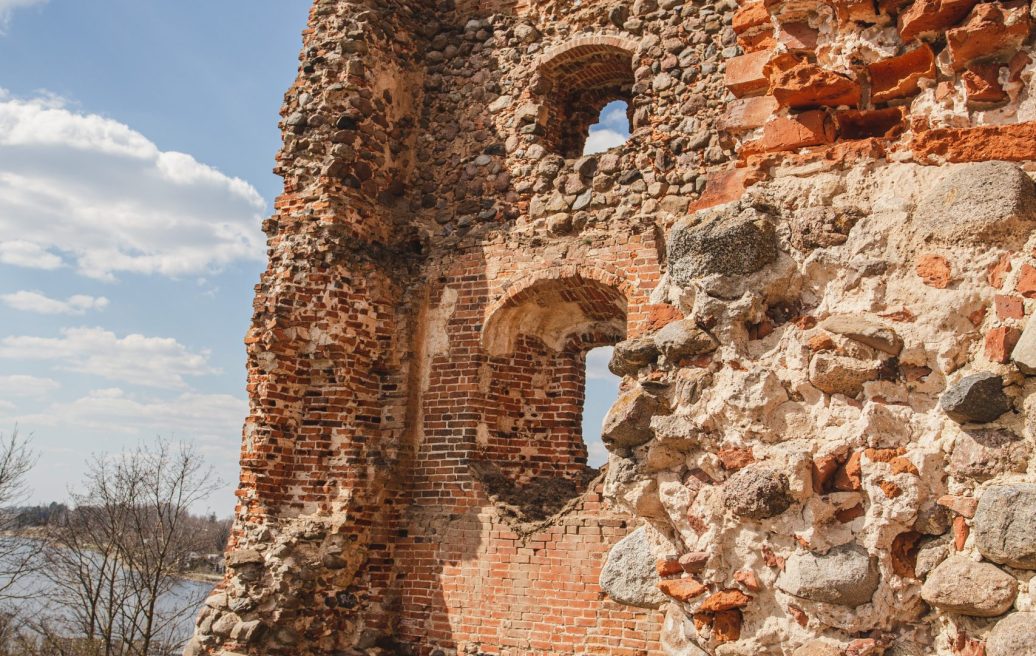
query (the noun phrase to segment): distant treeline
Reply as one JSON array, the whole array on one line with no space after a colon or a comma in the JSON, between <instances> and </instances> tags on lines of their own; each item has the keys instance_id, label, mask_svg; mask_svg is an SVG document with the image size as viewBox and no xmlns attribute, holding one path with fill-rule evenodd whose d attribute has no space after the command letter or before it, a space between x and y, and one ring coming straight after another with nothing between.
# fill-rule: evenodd
<instances>
[{"instance_id":1,"label":"distant treeline","mask_svg":"<svg viewBox=\"0 0 1036 656\"><path fill-rule=\"evenodd\" d=\"M76 513L83 513L95 510L88 507L70 508L65 503L52 502L47 505L17 506L0 509L0 513L8 519L2 525L16 532L25 532L74 522ZM182 527L191 534L197 553L204 555L223 554L231 531L233 520L229 518L220 518L214 513L200 516L187 512L180 520Z\"/></svg>"}]
</instances>

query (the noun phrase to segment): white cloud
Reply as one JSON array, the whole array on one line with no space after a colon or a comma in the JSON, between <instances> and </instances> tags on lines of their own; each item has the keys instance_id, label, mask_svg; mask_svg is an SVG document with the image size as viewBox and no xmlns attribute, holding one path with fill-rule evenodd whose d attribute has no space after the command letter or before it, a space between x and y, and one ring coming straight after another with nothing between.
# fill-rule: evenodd
<instances>
[{"instance_id":1,"label":"white cloud","mask_svg":"<svg viewBox=\"0 0 1036 656\"><path fill-rule=\"evenodd\" d=\"M609 461L609 454L607 448L599 436L587 441L588 453L588 465L595 468L601 467Z\"/></svg>"},{"instance_id":2,"label":"white cloud","mask_svg":"<svg viewBox=\"0 0 1036 656\"><path fill-rule=\"evenodd\" d=\"M628 136L630 127L629 123L628 106L626 102L617 101L606 106L600 117L599 124L604 128L610 129L625 136Z\"/></svg>"},{"instance_id":3,"label":"white cloud","mask_svg":"<svg viewBox=\"0 0 1036 656\"><path fill-rule=\"evenodd\" d=\"M113 333L99 328L77 327L62 330L62 337L54 338L27 336L11 336L0 339L0 359L53 362L56 369L99 376L105 378L150 387L182 389L187 387L183 376L200 376L219 372L208 364L208 351L195 353L172 338L150 337L134 334L120 338Z\"/></svg>"},{"instance_id":4,"label":"white cloud","mask_svg":"<svg viewBox=\"0 0 1036 656\"><path fill-rule=\"evenodd\" d=\"M25 290L0 296L0 300L15 310L55 315L59 314L70 315L81 315L90 310L102 310L110 304L106 297L97 297L86 295L74 295L63 301L51 298L39 292Z\"/></svg>"},{"instance_id":5,"label":"white cloud","mask_svg":"<svg viewBox=\"0 0 1036 656\"><path fill-rule=\"evenodd\" d=\"M628 106L626 102L616 101L607 105L602 111L598 123L590 127L587 141L584 147L584 154L587 155L606 151L612 148L623 144L628 140L630 133L630 125L627 112Z\"/></svg>"},{"instance_id":6,"label":"white cloud","mask_svg":"<svg viewBox=\"0 0 1036 656\"><path fill-rule=\"evenodd\" d=\"M0 0L0 34L5 33L10 22L11 16L14 10L20 8L44 4L48 0Z\"/></svg>"},{"instance_id":7,"label":"white cloud","mask_svg":"<svg viewBox=\"0 0 1036 656\"><path fill-rule=\"evenodd\" d=\"M55 391L61 387L60 383L51 379L25 375L6 375L0 377L0 397L43 397Z\"/></svg>"},{"instance_id":8,"label":"white cloud","mask_svg":"<svg viewBox=\"0 0 1036 656\"><path fill-rule=\"evenodd\" d=\"M128 435L151 438L157 435L180 439L192 439L216 442L236 451L243 422L248 412L248 405L245 400L231 395L186 393L171 399L140 399L119 388L96 389L82 397L68 402L52 403L42 413L7 418L8 424L12 418L27 431L39 431L51 427L67 427L99 433Z\"/></svg>"},{"instance_id":9,"label":"white cloud","mask_svg":"<svg viewBox=\"0 0 1036 656\"><path fill-rule=\"evenodd\" d=\"M588 155L603 152L620 145L624 144L628 139L628 137L609 129L601 129L599 130L591 131L584 146L584 155Z\"/></svg>"},{"instance_id":10,"label":"white cloud","mask_svg":"<svg viewBox=\"0 0 1036 656\"><path fill-rule=\"evenodd\" d=\"M17 241L0 241L0 262L39 268L55 268L67 261L85 276L109 280L124 272L173 276L206 274L240 260L262 260L265 246L260 224L266 205L256 190L244 180L229 177L183 153L162 151L144 135L119 122L101 116L74 112L58 99L43 97L27 101L0 97L0 234L17 236Z\"/></svg>"},{"instance_id":11,"label":"white cloud","mask_svg":"<svg viewBox=\"0 0 1036 656\"><path fill-rule=\"evenodd\" d=\"M617 384L620 379L607 368L613 354L614 348L610 347L599 347L588 352L586 359L587 380L602 380L613 381Z\"/></svg>"},{"instance_id":12,"label":"white cloud","mask_svg":"<svg viewBox=\"0 0 1036 656\"><path fill-rule=\"evenodd\" d=\"M61 267L63 263L61 257L49 252L38 244L26 241L17 240L0 242L0 263L29 268L48 270L53 270Z\"/></svg>"}]
</instances>

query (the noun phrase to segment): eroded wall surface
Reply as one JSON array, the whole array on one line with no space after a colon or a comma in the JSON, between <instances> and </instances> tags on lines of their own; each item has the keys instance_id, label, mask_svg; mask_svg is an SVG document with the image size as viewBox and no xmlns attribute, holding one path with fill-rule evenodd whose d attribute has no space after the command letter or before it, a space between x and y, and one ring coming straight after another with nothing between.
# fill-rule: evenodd
<instances>
[{"instance_id":1,"label":"eroded wall surface","mask_svg":"<svg viewBox=\"0 0 1036 656\"><path fill-rule=\"evenodd\" d=\"M613 0L317 0L305 35L298 80L285 97L278 168L286 188L267 224L270 263L256 291L254 324L248 335L250 414L244 432L238 509L226 580L206 603L187 653L229 656L379 654L879 655L1023 656L1036 653L1036 466L1033 461L1036 324L1028 325L1036 293L1036 125L1029 3L952 0L621 1ZM611 457L604 471L589 469L580 427L588 350L616 344L612 367L624 386L602 429ZM632 138L605 153L582 156L587 131L607 102L627 101Z\"/></svg>"}]
</instances>

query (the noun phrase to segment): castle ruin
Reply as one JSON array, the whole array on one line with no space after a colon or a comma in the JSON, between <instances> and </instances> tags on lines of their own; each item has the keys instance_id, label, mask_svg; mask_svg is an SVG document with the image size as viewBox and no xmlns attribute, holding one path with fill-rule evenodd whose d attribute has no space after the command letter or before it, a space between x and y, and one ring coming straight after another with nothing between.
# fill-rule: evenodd
<instances>
[{"instance_id":1,"label":"castle ruin","mask_svg":"<svg viewBox=\"0 0 1036 656\"><path fill-rule=\"evenodd\" d=\"M267 222L269 265L256 289L253 325L247 336L251 412L244 429L236 522L225 579L203 607L188 656L701 656L1034 656L1036 650L1036 386L1036 108L1033 8L1023 0L508 0L315 0L296 81L285 97L277 170L286 186ZM610 462L600 471L589 468L581 428L588 351L611 344L623 391L602 427ZM588 128L613 100L627 103L632 136L610 151L584 156Z\"/></svg>"}]
</instances>

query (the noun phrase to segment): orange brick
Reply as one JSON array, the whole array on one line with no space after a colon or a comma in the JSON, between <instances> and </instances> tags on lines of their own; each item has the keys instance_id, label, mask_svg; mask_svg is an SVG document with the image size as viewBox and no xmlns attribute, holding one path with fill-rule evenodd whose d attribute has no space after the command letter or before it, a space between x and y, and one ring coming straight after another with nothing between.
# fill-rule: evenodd
<instances>
[{"instance_id":1,"label":"orange brick","mask_svg":"<svg viewBox=\"0 0 1036 656\"><path fill-rule=\"evenodd\" d=\"M951 266L945 257L934 255L924 255L919 259L915 269L917 274L927 286L939 289L944 289L949 286L952 278Z\"/></svg>"},{"instance_id":2,"label":"orange brick","mask_svg":"<svg viewBox=\"0 0 1036 656\"><path fill-rule=\"evenodd\" d=\"M868 66L868 72L871 84L871 100L875 103L882 103L891 100L911 96L919 91L919 81L924 78L937 79L937 72L934 53L928 43L905 54L876 62Z\"/></svg>"},{"instance_id":3,"label":"orange brick","mask_svg":"<svg viewBox=\"0 0 1036 656\"><path fill-rule=\"evenodd\" d=\"M964 87L968 106L972 108L982 108L1001 104L1009 100L1008 95L999 82L999 76L1000 66L996 64L975 64L962 73L961 77Z\"/></svg>"},{"instance_id":4,"label":"orange brick","mask_svg":"<svg viewBox=\"0 0 1036 656\"><path fill-rule=\"evenodd\" d=\"M658 586L661 591L668 596L679 601L687 601L703 594L709 589L706 586L695 580L690 578L666 580L660 582Z\"/></svg>"},{"instance_id":5,"label":"orange brick","mask_svg":"<svg viewBox=\"0 0 1036 656\"><path fill-rule=\"evenodd\" d=\"M1024 304L1022 299L1016 296L1008 295L998 295L994 297L994 302L998 318L1002 320L1011 319L1021 319L1025 317Z\"/></svg>"},{"instance_id":6,"label":"orange brick","mask_svg":"<svg viewBox=\"0 0 1036 656\"><path fill-rule=\"evenodd\" d=\"M1030 25L1027 5L1010 8L996 2L989 2L976 5L965 24L946 33L947 47L954 70L961 70L977 59L985 61L998 60L1006 62L1016 53L1029 35Z\"/></svg>"},{"instance_id":7,"label":"orange brick","mask_svg":"<svg viewBox=\"0 0 1036 656\"><path fill-rule=\"evenodd\" d=\"M1022 265L1016 285L1014 290L1028 298L1036 298L1036 268L1027 263Z\"/></svg>"},{"instance_id":8,"label":"orange brick","mask_svg":"<svg viewBox=\"0 0 1036 656\"><path fill-rule=\"evenodd\" d=\"M806 22L793 22L791 23L781 24L778 33L777 42L786 48L791 52L807 52L815 50L817 44L818 30L812 27Z\"/></svg>"},{"instance_id":9,"label":"orange brick","mask_svg":"<svg viewBox=\"0 0 1036 656\"><path fill-rule=\"evenodd\" d=\"M724 113L717 121L717 128L734 133L746 131L760 127L776 113L778 106L776 99L771 95L738 99L728 103Z\"/></svg>"},{"instance_id":10,"label":"orange brick","mask_svg":"<svg viewBox=\"0 0 1036 656\"><path fill-rule=\"evenodd\" d=\"M1011 327L999 327L991 330L987 333L985 340L985 353L987 358L991 361L1003 364L1010 362L1010 357L1021 335L1021 330Z\"/></svg>"},{"instance_id":11,"label":"orange brick","mask_svg":"<svg viewBox=\"0 0 1036 656\"><path fill-rule=\"evenodd\" d=\"M764 50L735 57L727 61L724 80L724 84L732 94L739 98L764 94L769 87L769 80L765 70L771 56L770 51Z\"/></svg>"},{"instance_id":12,"label":"orange brick","mask_svg":"<svg viewBox=\"0 0 1036 656\"><path fill-rule=\"evenodd\" d=\"M772 77L770 90L781 107L799 109L826 106L859 105L861 92L859 83L835 72L807 62L802 62L786 70L778 72Z\"/></svg>"},{"instance_id":13,"label":"orange brick","mask_svg":"<svg viewBox=\"0 0 1036 656\"><path fill-rule=\"evenodd\" d=\"M908 41L920 36L940 33L962 21L976 4L978 0L916 0L913 4L900 15L898 23L900 33L904 41Z\"/></svg>"},{"instance_id":14,"label":"orange brick","mask_svg":"<svg viewBox=\"0 0 1036 656\"><path fill-rule=\"evenodd\" d=\"M836 131L832 118L824 111L814 110L787 117L780 117L764 125L762 138L743 145L741 155L744 156L767 152L778 152L831 143L835 141Z\"/></svg>"},{"instance_id":15,"label":"orange brick","mask_svg":"<svg viewBox=\"0 0 1036 656\"><path fill-rule=\"evenodd\" d=\"M731 26L735 33L739 35L760 31L760 29L772 29L772 24L769 12L762 0L757 0L740 7L734 14L732 20Z\"/></svg>"},{"instance_id":16,"label":"orange brick","mask_svg":"<svg viewBox=\"0 0 1036 656\"><path fill-rule=\"evenodd\" d=\"M1010 161L1024 161L1036 159L1036 123L1028 122L1016 124L985 126L970 128L941 128L929 130L916 135L911 143L912 150L919 161L927 161L932 158L941 158L952 163L963 162L999 160Z\"/></svg>"}]
</instances>

